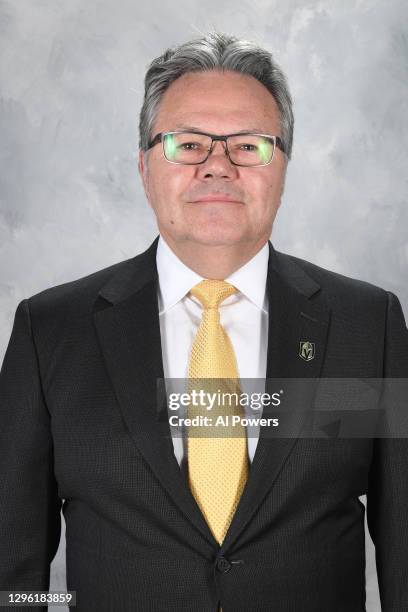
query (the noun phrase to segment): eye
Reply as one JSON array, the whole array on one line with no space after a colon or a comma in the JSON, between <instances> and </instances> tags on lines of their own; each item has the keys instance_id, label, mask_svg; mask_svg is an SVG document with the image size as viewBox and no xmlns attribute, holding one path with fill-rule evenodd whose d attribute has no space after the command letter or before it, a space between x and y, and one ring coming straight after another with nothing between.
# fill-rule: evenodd
<instances>
[{"instance_id":1,"label":"eye","mask_svg":"<svg viewBox=\"0 0 408 612\"><path fill-rule=\"evenodd\" d=\"M258 149L257 148L255 145L248 143L244 143L240 145L237 147L243 151L252 152Z\"/></svg>"},{"instance_id":2,"label":"eye","mask_svg":"<svg viewBox=\"0 0 408 612\"><path fill-rule=\"evenodd\" d=\"M187 142L179 145L179 148L186 150L194 150L201 147L201 144L192 142Z\"/></svg>"}]
</instances>

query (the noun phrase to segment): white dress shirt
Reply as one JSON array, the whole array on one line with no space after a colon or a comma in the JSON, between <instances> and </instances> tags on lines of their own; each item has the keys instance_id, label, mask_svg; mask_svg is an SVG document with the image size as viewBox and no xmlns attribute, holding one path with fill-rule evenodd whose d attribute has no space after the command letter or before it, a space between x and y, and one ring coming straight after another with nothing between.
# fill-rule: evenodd
<instances>
[{"instance_id":1,"label":"white dress shirt","mask_svg":"<svg viewBox=\"0 0 408 612\"><path fill-rule=\"evenodd\" d=\"M252 259L225 279L237 288L238 292L224 300L219 307L220 321L231 341L235 352L242 392L250 392L245 386L245 379L266 379L266 366L268 323L268 303L266 289L266 283L269 252L268 242ZM203 280L201 276L185 265L170 248L160 234L158 243L156 259L159 281L158 301L164 375L166 379L187 379L190 352L202 315L202 304L194 297L187 294L193 286ZM175 434L175 429L172 433L174 453L180 466L187 457L187 446L185 437ZM259 426L247 431L249 461L253 460L259 436ZM166 380L167 393L171 392L171 380ZM256 390L262 393L263 389L257 386ZM247 413L249 408L243 407Z\"/></svg>"}]
</instances>

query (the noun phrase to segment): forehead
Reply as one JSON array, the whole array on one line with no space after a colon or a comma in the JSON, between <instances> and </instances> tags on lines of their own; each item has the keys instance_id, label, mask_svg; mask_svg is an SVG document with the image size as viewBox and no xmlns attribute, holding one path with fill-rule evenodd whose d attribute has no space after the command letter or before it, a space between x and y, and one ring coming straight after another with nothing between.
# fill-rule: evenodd
<instances>
[{"instance_id":1,"label":"forehead","mask_svg":"<svg viewBox=\"0 0 408 612\"><path fill-rule=\"evenodd\" d=\"M253 77L230 71L210 70L212 71L186 73L171 84L165 92L160 103L155 123L156 131L171 129L183 128L187 126L205 130L214 129L225 133L239 129L247 129L257 131L275 131L279 129L280 121L279 109L272 95L263 84Z\"/></svg>"}]
</instances>

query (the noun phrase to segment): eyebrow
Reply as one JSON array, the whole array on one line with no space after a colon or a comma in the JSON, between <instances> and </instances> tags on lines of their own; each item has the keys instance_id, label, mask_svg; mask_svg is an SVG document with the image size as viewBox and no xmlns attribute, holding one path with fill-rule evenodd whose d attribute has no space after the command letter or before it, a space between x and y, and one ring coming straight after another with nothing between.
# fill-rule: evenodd
<instances>
[{"instance_id":1,"label":"eyebrow","mask_svg":"<svg viewBox=\"0 0 408 612\"><path fill-rule=\"evenodd\" d=\"M176 129L190 129L194 131L201 131L201 128L184 124L178 124L174 127L176 127Z\"/></svg>"},{"instance_id":2,"label":"eyebrow","mask_svg":"<svg viewBox=\"0 0 408 612\"><path fill-rule=\"evenodd\" d=\"M184 124L177 124L175 128L176 129L183 129L190 130L194 132L204 132L208 131L203 128L198 127ZM249 127L251 128L246 128L234 133L238 134L243 132L254 133L262 133L260 134L267 133L262 130L264 129L253 127Z\"/></svg>"}]
</instances>

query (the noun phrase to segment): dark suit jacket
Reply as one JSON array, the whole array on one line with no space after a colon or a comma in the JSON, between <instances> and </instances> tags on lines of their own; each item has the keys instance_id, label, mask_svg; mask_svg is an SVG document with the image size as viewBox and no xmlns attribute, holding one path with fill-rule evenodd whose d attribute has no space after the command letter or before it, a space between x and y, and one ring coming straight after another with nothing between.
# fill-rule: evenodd
<instances>
[{"instance_id":1,"label":"dark suit jacket","mask_svg":"<svg viewBox=\"0 0 408 612\"><path fill-rule=\"evenodd\" d=\"M77 612L214 612L220 601L224 612L360 612L365 609L364 506L357 497L368 494L368 525L374 541L383 611L408 611L408 470L407 439L359 438L268 438L262 430L247 484L222 548L218 546L201 514L176 461L166 419L158 419L156 381L163 376L157 294L156 239L146 252L80 279L44 291L19 303L0 378L1 429L0 482L0 590L46 590L49 586L49 567L59 545L61 505L66 523L67 588L77 592ZM408 377L408 334L398 299L392 294L372 285L332 273L307 262L275 251L271 243L267 284L269 299L267 377ZM299 357L299 341L304 339L315 342L315 358L307 362Z\"/></svg>"}]
</instances>

